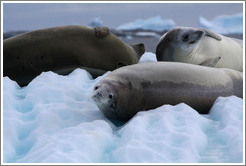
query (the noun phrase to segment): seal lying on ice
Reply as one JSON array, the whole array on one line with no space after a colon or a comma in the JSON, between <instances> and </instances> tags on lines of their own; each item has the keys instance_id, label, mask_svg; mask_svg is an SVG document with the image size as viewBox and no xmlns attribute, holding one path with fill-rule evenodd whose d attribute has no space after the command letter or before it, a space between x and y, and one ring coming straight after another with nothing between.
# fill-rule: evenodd
<instances>
[{"instance_id":1,"label":"seal lying on ice","mask_svg":"<svg viewBox=\"0 0 246 166\"><path fill-rule=\"evenodd\" d=\"M113 35L107 27L100 27L92 28L81 26L64 26L62 27L57 27L39 30L30 32L6 39L3 42L3 75L7 76L16 81L22 86L26 85L39 74L44 71L52 71L61 74L68 74L76 68L83 68L92 74L93 77L104 74L107 71L111 71L122 66L136 64L145 51L144 44L138 44L129 46L114 35Z\"/></svg>"},{"instance_id":2,"label":"seal lying on ice","mask_svg":"<svg viewBox=\"0 0 246 166\"><path fill-rule=\"evenodd\" d=\"M243 94L243 76L242 72L224 68L214 68L190 64L174 62L155 62L151 63L144 63L123 67L112 72L95 85L92 97L98 107L104 114L107 118L117 120L126 121L133 117L137 112L156 108L165 104L175 105L181 103L185 103L193 108L200 113L204 114L208 113L214 102L219 96L226 96L235 95L242 98Z\"/></svg>"},{"instance_id":3,"label":"seal lying on ice","mask_svg":"<svg viewBox=\"0 0 246 166\"><path fill-rule=\"evenodd\" d=\"M199 28L183 27L176 27L164 34L160 39L156 49L156 54L158 61L164 61L181 62L194 64L213 67L220 68L229 68L240 71L243 71L243 50L242 41L214 33L208 30Z\"/></svg>"}]
</instances>

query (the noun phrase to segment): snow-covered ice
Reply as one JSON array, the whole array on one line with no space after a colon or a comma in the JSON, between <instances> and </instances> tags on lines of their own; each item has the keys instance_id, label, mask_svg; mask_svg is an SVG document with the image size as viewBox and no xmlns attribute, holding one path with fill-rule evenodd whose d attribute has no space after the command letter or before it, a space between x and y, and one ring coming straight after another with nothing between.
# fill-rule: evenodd
<instances>
[{"instance_id":1,"label":"snow-covered ice","mask_svg":"<svg viewBox=\"0 0 246 166\"><path fill-rule=\"evenodd\" d=\"M148 53L144 53L139 61L139 63L154 62L156 62L157 61L156 54L155 54L151 52L146 52Z\"/></svg>"},{"instance_id":2,"label":"snow-covered ice","mask_svg":"<svg viewBox=\"0 0 246 166\"><path fill-rule=\"evenodd\" d=\"M155 16L147 19L139 19L135 21L131 22L121 25L116 29L121 30L134 30L138 29L147 30L159 31L168 30L174 27L175 26L175 22L173 20L169 19L163 19L159 16Z\"/></svg>"},{"instance_id":3,"label":"snow-covered ice","mask_svg":"<svg viewBox=\"0 0 246 166\"><path fill-rule=\"evenodd\" d=\"M204 18L205 17L200 17L199 22L199 26L202 27L206 28L218 33L223 34L244 33L243 32L243 13L236 13L238 14L230 15L222 15L217 17L210 21Z\"/></svg>"},{"instance_id":4,"label":"snow-covered ice","mask_svg":"<svg viewBox=\"0 0 246 166\"><path fill-rule=\"evenodd\" d=\"M50 72L44 72L38 76L26 87L20 88L17 83L11 80L7 77L3 77L3 162L12 163L64 163L68 162L77 163L208 163L216 162L221 163L243 163L243 99L234 96L228 97L219 97L208 115L201 115L187 105L183 103L174 106L168 105L164 105L158 108L144 112L140 112L129 121L121 126L116 125L104 117L91 98L91 93L94 85L108 73L94 80L85 70L78 69L67 76L63 76ZM156 61L154 53L145 53L140 62L145 62Z\"/></svg>"}]
</instances>

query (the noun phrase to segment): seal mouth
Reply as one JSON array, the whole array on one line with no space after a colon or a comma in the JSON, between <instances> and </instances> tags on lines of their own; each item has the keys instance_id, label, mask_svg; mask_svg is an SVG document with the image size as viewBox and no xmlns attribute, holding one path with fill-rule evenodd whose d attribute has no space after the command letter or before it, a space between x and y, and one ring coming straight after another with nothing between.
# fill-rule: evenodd
<instances>
[{"instance_id":1,"label":"seal mouth","mask_svg":"<svg viewBox=\"0 0 246 166\"><path fill-rule=\"evenodd\" d=\"M106 98L104 94L100 92L95 92L97 93L93 93L92 97L91 95L92 101L93 99L96 103L101 105L102 104L107 104L111 102L109 101L113 99L113 94L109 93L107 97Z\"/></svg>"}]
</instances>

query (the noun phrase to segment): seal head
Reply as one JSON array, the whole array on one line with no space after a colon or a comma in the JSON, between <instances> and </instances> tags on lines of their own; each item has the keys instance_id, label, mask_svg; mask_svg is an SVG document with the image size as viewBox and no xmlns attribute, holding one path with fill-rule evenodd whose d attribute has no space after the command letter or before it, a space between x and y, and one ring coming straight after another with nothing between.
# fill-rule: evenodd
<instances>
[{"instance_id":1,"label":"seal head","mask_svg":"<svg viewBox=\"0 0 246 166\"><path fill-rule=\"evenodd\" d=\"M93 95L92 93L92 98L98 107L103 113L107 118L112 119L116 119L118 113L117 108L117 98L115 94L116 90L115 92L113 88L114 87L112 83L101 83L99 82L94 88Z\"/></svg>"},{"instance_id":2,"label":"seal head","mask_svg":"<svg viewBox=\"0 0 246 166\"><path fill-rule=\"evenodd\" d=\"M219 53L215 51L216 49L220 50L219 48L217 49L215 45L222 41L222 37L213 32L203 28L180 27L176 27L169 31L161 37L156 49L156 54L158 61L167 61L180 62L189 63L206 66L215 67L220 60L221 59L220 55L224 53ZM214 48L215 50L211 50ZM211 52L213 53L206 53Z\"/></svg>"},{"instance_id":3,"label":"seal head","mask_svg":"<svg viewBox=\"0 0 246 166\"><path fill-rule=\"evenodd\" d=\"M175 28L164 34L164 35L160 40L156 49L156 54L158 62L159 61L176 61L176 57L172 55L174 54L174 53L184 57L183 60L187 59L187 56L191 56L191 52L198 44L201 39L205 34L205 32L201 30L197 30L188 28Z\"/></svg>"}]
</instances>

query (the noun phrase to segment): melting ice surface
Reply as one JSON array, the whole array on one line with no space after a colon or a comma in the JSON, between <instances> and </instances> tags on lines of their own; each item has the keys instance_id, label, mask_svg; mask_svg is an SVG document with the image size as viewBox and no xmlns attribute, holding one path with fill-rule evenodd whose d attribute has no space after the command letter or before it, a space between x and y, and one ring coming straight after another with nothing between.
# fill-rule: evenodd
<instances>
[{"instance_id":1,"label":"melting ice surface","mask_svg":"<svg viewBox=\"0 0 246 166\"><path fill-rule=\"evenodd\" d=\"M155 16L157 17L153 17L143 20L145 19L139 19L133 22L127 23L122 25L117 28L119 30L133 30L137 29L150 30L159 31L168 30L174 27L175 26L175 22L173 20L169 19L163 19L159 16Z\"/></svg>"},{"instance_id":2,"label":"melting ice surface","mask_svg":"<svg viewBox=\"0 0 246 166\"><path fill-rule=\"evenodd\" d=\"M93 87L103 76L94 80L91 77L85 70L78 69L67 76L61 76L51 72L44 72L33 80L27 87L21 88L7 77L3 77L3 161L10 163L64 163L68 162L77 163L168 163L205 163L217 162L221 163L234 162L239 163L243 162L243 100L234 96L218 98L208 115L201 115L187 105L182 103L174 106L168 105L164 105L158 108L144 112L140 112L127 123L122 126L116 126L104 117L97 107L90 98ZM149 53L145 53L140 62L145 62L156 61L155 54Z\"/></svg>"},{"instance_id":3,"label":"melting ice surface","mask_svg":"<svg viewBox=\"0 0 246 166\"><path fill-rule=\"evenodd\" d=\"M229 15L222 15L217 17L210 21L202 17L200 17L199 24L199 26L206 28L218 33L222 34L239 33L243 33L243 13L237 13L239 14Z\"/></svg>"}]
</instances>

